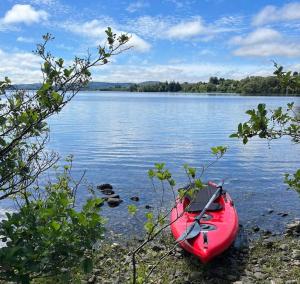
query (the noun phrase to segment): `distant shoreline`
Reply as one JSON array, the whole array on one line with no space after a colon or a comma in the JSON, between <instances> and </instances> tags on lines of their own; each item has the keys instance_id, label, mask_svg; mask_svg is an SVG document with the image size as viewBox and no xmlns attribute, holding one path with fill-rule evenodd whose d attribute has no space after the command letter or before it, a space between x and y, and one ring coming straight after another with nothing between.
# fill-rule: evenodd
<instances>
[{"instance_id":1,"label":"distant shoreline","mask_svg":"<svg viewBox=\"0 0 300 284\"><path fill-rule=\"evenodd\" d=\"M101 89L97 90L93 89L83 89L78 92L94 92L92 93L100 92L107 93L111 92L112 93L126 93L139 94L137 93L146 94L159 94L180 95L197 95L202 96L200 95L207 96L231 96L252 97L256 97L254 96L261 97L300 97L300 94L291 94L285 95L287 94L269 93L251 93L247 94L243 93L225 92L185 92L181 91L175 92L159 92L139 91L135 91L112 89ZM25 89L23 90L36 92L39 89Z\"/></svg>"}]
</instances>

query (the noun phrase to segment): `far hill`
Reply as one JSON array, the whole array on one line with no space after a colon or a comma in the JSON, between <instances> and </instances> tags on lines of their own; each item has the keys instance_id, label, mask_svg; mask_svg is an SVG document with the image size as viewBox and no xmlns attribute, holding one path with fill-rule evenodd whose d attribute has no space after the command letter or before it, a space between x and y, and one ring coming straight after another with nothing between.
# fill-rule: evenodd
<instances>
[{"instance_id":1,"label":"far hill","mask_svg":"<svg viewBox=\"0 0 300 284\"><path fill-rule=\"evenodd\" d=\"M134 85L134 83L124 83L98 82L90 82L87 87L86 87L82 90L109 90L118 89L116 90L123 89L129 89L130 86ZM13 85L13 88L27 90L36 90L40 88L41 87L41 83L33 83L31 84L19 84ZM159 82L157 81L145 81L147 82L142 82L138 84L142 86L153 85L159 84Z\"/></svg>"}]
</instances>

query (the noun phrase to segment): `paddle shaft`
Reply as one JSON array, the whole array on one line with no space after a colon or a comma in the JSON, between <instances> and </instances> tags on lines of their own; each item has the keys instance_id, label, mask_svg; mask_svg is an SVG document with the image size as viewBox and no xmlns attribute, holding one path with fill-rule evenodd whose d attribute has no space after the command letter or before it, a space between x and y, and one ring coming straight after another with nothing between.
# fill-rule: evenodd
<instances>
[{"instance_id":1,"label":"paddle shaft","mask_svg":"<svg viewBox=\"0 0 300 284\"><path fill-rule=\"evenodd\" d=\"M213 195L205 206L201 212L198 216L196 216L194 220L198 222L200 222L201 219L204 215L209 207L213 202L219 194L221 192L222 188L223 187L219 187L218 189Z\"/></svg>"}]
</instances>

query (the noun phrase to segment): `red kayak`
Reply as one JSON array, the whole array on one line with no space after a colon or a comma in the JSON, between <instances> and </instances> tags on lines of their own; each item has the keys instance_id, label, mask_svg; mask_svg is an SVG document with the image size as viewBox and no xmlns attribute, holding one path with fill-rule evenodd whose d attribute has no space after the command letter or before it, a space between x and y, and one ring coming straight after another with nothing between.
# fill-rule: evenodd
<instances>
[{"instance_id":1,"label":"red kayak","mask_svg":"<svg viewBox=\"0 0 300 284\"><path fill-rule=\"evenodd\" d=\"M238 232L238 216L232 200L227 192L221 190L221 193L209 207L206 213L200 221L201 231L198 235L193 238L180 241L179 244L187 251L195 255L204 263L206 263L227 249L234 241ZM173 235L176 240L182 236L190 225L194 223L194 218L201 213L201 211L205 206L218 188L216 184L209 182L207 187L199 191L193 198L187 195L183 199L182 201L178 200L176 206L171 213L171 230Z\"/></svg>"}]
</instances>

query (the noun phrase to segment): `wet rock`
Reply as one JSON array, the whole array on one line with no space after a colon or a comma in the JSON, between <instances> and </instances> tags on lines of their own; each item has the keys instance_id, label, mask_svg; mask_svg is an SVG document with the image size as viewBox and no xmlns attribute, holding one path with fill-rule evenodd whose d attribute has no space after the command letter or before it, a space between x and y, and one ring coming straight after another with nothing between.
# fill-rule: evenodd
<instances>
[{"instance_id":1,"label":"wet rock","mask_svg":"<svg viewBox=\"0 0 300 284\"><path fill-rule=\"evenodd\" d=\"M130 198L133 202L134 201L138 202L140 200L138 196L134 196Z\"/></svg>"},{"instance_id":2,"label":"wet rock","mask_svg":"<svg viewBox=\"0 0 300 284\"><path fill-rule=\"evenodd\" d=\"M271 214L275 211L272 209L268 209L267 212L269 214Z\"/></svg>"},{"instance_id":3,"label":"wet rock","mask_svg":"<svg viewBox=\"0 0 300 284\"><path fill-rule=\"evenodd\" d=\"M256 225L252 227L252 230L255 232L257 232L261 229Z\"/></svg>"},{"instance_id":4,"label":"wet rock","mask_svg":"<svg viewBox=\"0 0 300 284\"><path fill-rule=\"evenodd\" d=\"M295 249L293 250L292 251L292 258L296 260L300 260L300 250L296 249Z\"/></svg>"},{"instance_id":5,"label":"wet rock","mask_svg":"<svg viewBox=\"0 0 300 284\"><path fill-rule=\"evenodd\" d=\"M124 201L119 198L108 198L107 203L110 207L116 207L120 205L120 204Z\"/></svg>"},{"instance_id":6,"label":"wet rock","mask_svg":"<svg viewBox=\"0 0 300 284\"><path fill-rule=\"evenodd\" d=\"M115 192L113 190L109 189L105 189L100 191L105 195L113 195Z\"/></svg>"},{"instance_id":7,"label":"wet rock","mask_svg":"<svg viewBox=\"0 0 300 284\"><path fill-rule=\"evenodd\" d=\"M153 207L149 205L145 205L145 209L152 209Z\"/></svg>"}]
</instances>

